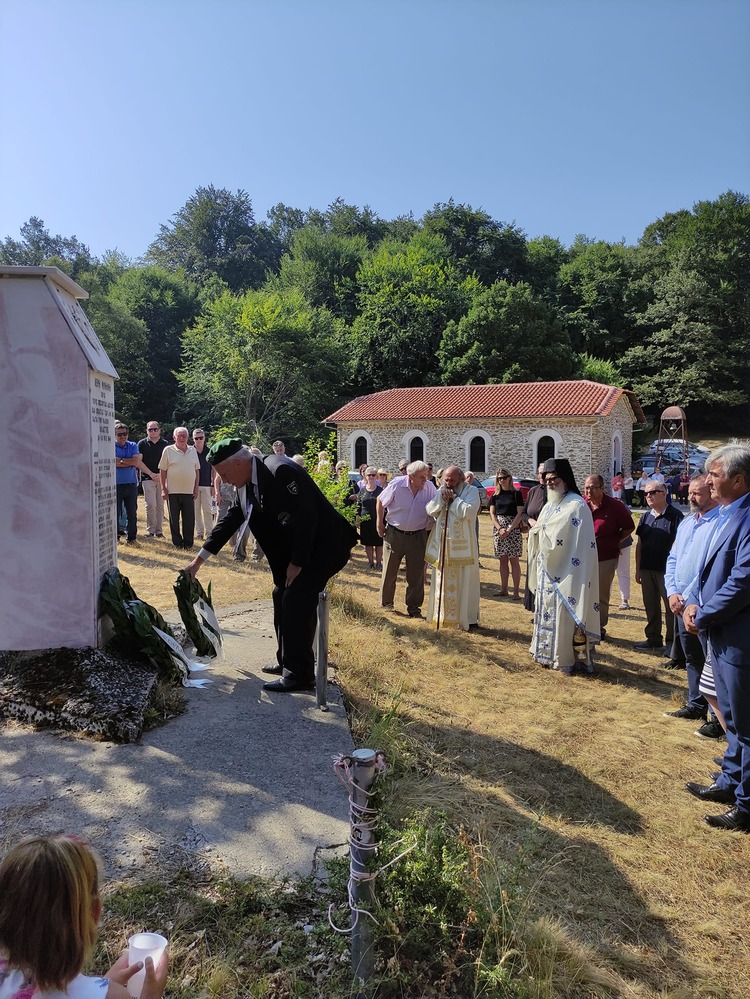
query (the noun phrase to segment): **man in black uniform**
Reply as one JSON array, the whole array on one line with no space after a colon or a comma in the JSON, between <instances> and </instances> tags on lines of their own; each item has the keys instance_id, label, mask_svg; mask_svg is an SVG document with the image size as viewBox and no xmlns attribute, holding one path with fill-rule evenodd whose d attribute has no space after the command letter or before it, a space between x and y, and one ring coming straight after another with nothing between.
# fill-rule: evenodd
<instances>
[{"instance_id":1,"label":"man in black uniform","mask_svg":"<svg viewBox=\"0 0 750 999\"><path fill-rule=\"evenodd\" d=\"M226 438L211 446L207 458L224 481L237 488L237 499L214 528L196 557L186 568L194 578L208 556L217 553L246 521L267 557L273 576L274 625L277 638L277 665L264 668L264 672L280 674L280 679L264 683L264 689L281 692L309 689L314 685L314 660L313 645L317 623L318 596L332 576L345 565L357 540L356 531L331 505L305 470L285 456L256 456L236 438Z\"/></svg>"}]
</instances>

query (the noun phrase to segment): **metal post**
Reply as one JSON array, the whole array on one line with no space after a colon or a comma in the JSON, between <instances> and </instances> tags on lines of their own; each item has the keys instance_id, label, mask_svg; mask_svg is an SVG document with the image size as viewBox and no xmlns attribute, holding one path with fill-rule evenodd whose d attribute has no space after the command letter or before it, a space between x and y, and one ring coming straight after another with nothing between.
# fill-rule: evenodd
<instances>
[{"instance_id":1,"label":"metal post","mask_svg":"<svg viewBox=\"0 0 750 999\"><path fill-rule=\"evenodd\" d=\"M351 956L354 979L358 987L357 998L361 999L368 994L363 990L365 985L372 977L374 965L374 948L371 920L367 917L362 917L356 910L363 904L369 906L374 900L373 882L369 877L367 861L377 847L370 807L370 790L377 776L376 767L377 753L369 749L358 749L351 753L352 769L352 787L350 799L350 890L353 907L352 916L352 943Z\"/></svg>"},{"instance_id":2,"label":"metal post","mask_svg":"<svg viewBox=\"0 0 750 999\"><path fill-rule=\"evenodd\" d=\"M322 710L328 710L327 701L328 638L329 630L329 614L330 604L328 591L325 590L319 594L318 607L318 622L316 636L316 698L318 707Z\"/></svg>"}]
</instances>

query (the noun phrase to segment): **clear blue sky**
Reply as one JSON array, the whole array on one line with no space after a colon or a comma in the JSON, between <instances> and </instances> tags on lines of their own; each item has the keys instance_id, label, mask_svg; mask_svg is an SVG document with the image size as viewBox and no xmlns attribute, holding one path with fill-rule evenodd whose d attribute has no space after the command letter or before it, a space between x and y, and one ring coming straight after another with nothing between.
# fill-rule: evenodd
<instances>
[{"instance_id":1,"label":"clear blue sky","mask_svg":"<svg viewBox=\"0 0 750 999\"><path fill-rule=\"evenodd\" d=\"M51 233L79 237L97 256L114 247L136 258L199 185L247 190L259 221L275 203L323 209L337 196L389 218L411 211L416 215L451 197L521 227L529 237L549 234L569 244L577 233L612 241L636 242L647 223L730 189L750 194L750 0L225 0L6 0L0 6L0 237L17 236L20 225L32 215L42 217Z\"/></svg>"}]
</instances>

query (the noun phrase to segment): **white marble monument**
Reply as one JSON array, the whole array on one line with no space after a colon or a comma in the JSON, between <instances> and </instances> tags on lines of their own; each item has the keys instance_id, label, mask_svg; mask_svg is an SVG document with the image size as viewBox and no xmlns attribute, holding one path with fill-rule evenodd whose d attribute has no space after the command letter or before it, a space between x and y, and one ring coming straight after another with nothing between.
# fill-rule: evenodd
<instances>
[{"instance_id":1,"label":"white marble monument","mask_svg":"<svg viewBox=\"0 0 750 999\"><path fill-rule=\"evenodd\" d=\"M117 562L114 444L114 381L118 376L78 301L89 295L59 269L52 267L0 267L0 426L3 432L4 453L0 470L0 650L13 651L101 646L103 638L97 598L103 573Z\"/></svg>"}]
</instances>

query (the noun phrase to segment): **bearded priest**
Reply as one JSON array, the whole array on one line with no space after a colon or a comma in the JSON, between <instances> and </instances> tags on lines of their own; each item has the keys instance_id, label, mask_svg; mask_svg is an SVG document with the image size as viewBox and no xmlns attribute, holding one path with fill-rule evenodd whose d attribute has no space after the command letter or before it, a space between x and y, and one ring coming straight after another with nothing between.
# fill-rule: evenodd
<instances>
[{"instance_id":1,"label":"bearded priest","mask_svg":"<svg viewBox=\"0 0 750 999\"><path fill-rule=\"evenodd\" d=\"M478 490L466 482L463 471L453 464L444 471L440 491L426 504L426 512L437 521L427 545L425 560L433 567L428 602L427 621L438 621L438 625L466 630L478 626L480 589L479 564L476 523L480 507L480 498Z\"/></svg>"},{"instance_id":2,"label":"bearded priest","mask_svg":"<svg viewBox=\"0 0 750 999\"><path fill-rule=\"evenodd\" d=\"M569 461L561 457L544 462L544 477L548 498L536 524L529 532L528 547L529 586L537 593L533 632L530 653L537 662L570 675L577 669L593 673L592 647L600 640L598 564L593 518L577 487Z\"/></svg>"}]
</instances>

